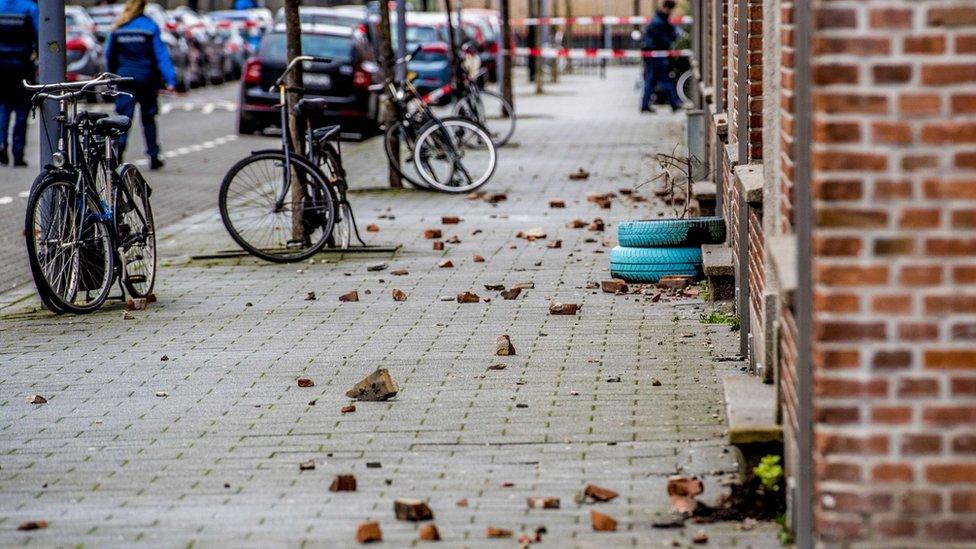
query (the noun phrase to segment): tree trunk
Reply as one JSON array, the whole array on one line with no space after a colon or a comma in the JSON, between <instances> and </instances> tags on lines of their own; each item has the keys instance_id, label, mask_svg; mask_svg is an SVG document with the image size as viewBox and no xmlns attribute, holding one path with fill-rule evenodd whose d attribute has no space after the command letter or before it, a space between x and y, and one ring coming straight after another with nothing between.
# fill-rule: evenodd
<instances>
[{"instance_id":1,"label":"tree trunk","mask_svg":"<svg viewBox=\"0 0 976 549\"><path fill-rule=\"evenodd\" d=\"M379 43L380 63L384 80L386 82L394 81L396 65L392 47L389 3L384 0L380 0L379 5L380 16L379 33ZM388 92L385 88L382 98L383 103L381 107L382 121L385 127L395 123L393 107ZM390 166L388 177L390 187L399 189L403 186L400 176L394 166ZM399 156L400 146L398 135L391 135L391 150L396 151L396 164L398 169L400 162Z\"/></svg>"},{"instance_id":2,"label":"tree trunk","mask_svg":"<svg viewBox=\"0 0 976 549\"><path fill-rule=\"evenodd\" d=\"M514 110L514 98L512 80L512 67L514 60L514 55L511 32L509 0L499 0L500 4L500 13L502 28L502 34L500 46L503 52L502 61L503 62L502 73L501 90L504 98L511 104Z\"/></svg>"},{"instance_id":3,"label":"tree trunk","mask_svg":"<svg viewBox=\"0 0 976 549\"><path fill-rule=\"evenodd\" d=\"M286 30L286 53L288 62L302 55L301 38L301 27L299 13L300 0L285 0L284 11ZM297 241L303 241L305 237L304 230L302 209L304 189L296 173L292 173L290 178L291 184L290 192L292 205L292 238ZM298 93L290 91L285 94L291 145L292 150L300 154L304 151L304 134L298 126L298 121L293 109L300 97ZM300 65L291 72L285 83L288 88L302 88L302 66Z\"/></svg>"},{"instance_id":4,"label":"tree trunk","mask_svg":"<svg viewBox=\"0 0 976 549\"><path fill-rule=\"evenodd\" d=\"M454 25L452 4L451 0L444 0L445 4L445 9L447 16L447 25L449 37L449 45L451 52L450 58L452 65L452 96L457 87L461 74L461 65L459 45L457 41L458 36Z\"/></svg>"}]
</instances>

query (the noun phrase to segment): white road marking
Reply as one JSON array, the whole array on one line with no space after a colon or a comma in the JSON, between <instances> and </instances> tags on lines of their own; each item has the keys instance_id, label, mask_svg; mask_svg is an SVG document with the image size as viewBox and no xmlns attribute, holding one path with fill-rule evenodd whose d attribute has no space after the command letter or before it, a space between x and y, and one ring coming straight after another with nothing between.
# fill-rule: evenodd
<instances>
[{"instance_id":1,"label":"white road marking","mask_svg":"<svg viewBox=\"0 0 976 549\"><path fill-rule=\"evenodd\" d=\"M206 103L201 110L202 114L210 114L214 112L215 106L213 103Z\"/></svg>"},{"instance_id":2,"label":"white road marking","mask_svg":"<svg viewBox=\"0 0 976 549\"><path fill-rule=\"evenodd\" d=\"M13 202L13 197L7 196L3 196L5 197L0 197L0 205L4 205Z\"/></svg>"},{"instance_id":3,"label":"white road marking","mask_svg":"<svg viewBox=\"0 0 976 549\"><path fill-rule=\"evenodd\" d=\"M22 198L26 198L29 197L30 193L30 191L28 190L26 191L20 191L22 192L18 193L18 197Z\"/></svg>"},{"instance_id":4,"label":"white road marking","mask_svg":"<svg viewBox=\"0 0 976 549\"><path fill-rule=\"evenodd\" d=\"M163 115L167 114L172 111L173 107L174 106L170 103L164 103L160 108L160 114L164 114Z\"/></svg>"}]
</instances>

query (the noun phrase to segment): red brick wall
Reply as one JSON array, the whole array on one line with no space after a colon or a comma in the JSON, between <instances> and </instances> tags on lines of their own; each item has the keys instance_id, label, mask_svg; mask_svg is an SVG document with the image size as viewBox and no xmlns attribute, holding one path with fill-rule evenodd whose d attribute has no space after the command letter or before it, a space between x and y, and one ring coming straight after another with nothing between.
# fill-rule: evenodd
<instances>
[{"instance_id":1,"label":"red brick wall","mask_svg":"<svg viewBox=\"0 0 976 549\"><path fill-rule=\"evenodd\" d=\"M753 330L763 330L765 314L764 307L765 273L765 240L761 213L751 204L748 210L748 231L749 247L748 251L751 318ZM761 357L763 352L762 348L753 350L757 356ZM768 363L763 366L768 367Z\"/></svg>"},{"instance_id":2,"label":"red brick wall","mask_svg":"<svg viewBox=\"0 0 976 549\"><path fill-rule=\"evenodd\" d=\"M923 545L952 540L976 540L976 163L976 3L969 1L815 0L816 27L812 43L814 246L814 392L817 490L815 505L817 535L822 542L872 539L882 543Z\"/></svg>"}]
</instances>

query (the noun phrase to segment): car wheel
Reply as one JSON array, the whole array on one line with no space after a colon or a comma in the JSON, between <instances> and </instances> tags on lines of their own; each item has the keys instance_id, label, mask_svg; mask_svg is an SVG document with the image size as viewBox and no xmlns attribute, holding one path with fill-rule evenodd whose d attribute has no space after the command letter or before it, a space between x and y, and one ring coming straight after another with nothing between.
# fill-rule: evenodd
<instances>
[{"instance_id":1,"label":"car wheel","mask_svg":"<svg viewBox=\"0 0 976 549\"><path fill-rule=\"evenodd\" d=\"M239 135L252 135L260 132L260 128L250 119L241 114L238 118L237 130Z\"/></svg>"}]
</instances>

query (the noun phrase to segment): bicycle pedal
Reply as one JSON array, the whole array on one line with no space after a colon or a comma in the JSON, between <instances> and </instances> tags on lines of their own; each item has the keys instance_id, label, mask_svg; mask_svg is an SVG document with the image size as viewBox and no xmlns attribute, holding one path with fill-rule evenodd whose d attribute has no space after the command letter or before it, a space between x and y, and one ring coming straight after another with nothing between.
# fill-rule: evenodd
<instances>
[{"instance_id":1,"label":"bicycle pedal","mask_svg":"<svg viewBox=\"0 0 976 549\"><path fill-rule=\"evenodd\" d=\"M145 283L147 281L147 277L144 275L130 275L126 277L126 282L133 284Z\"/></svg>"}]
</instances>

